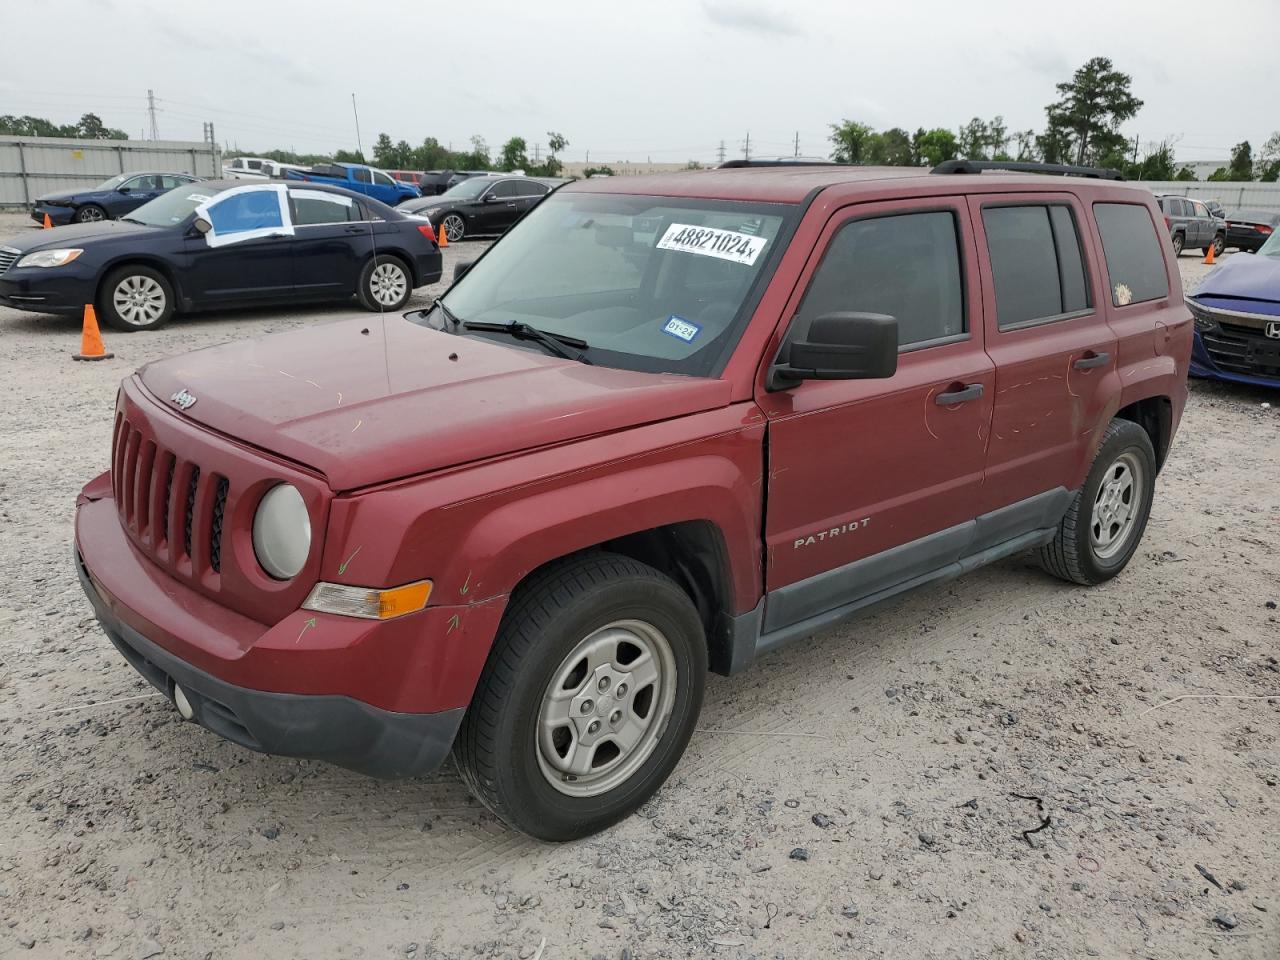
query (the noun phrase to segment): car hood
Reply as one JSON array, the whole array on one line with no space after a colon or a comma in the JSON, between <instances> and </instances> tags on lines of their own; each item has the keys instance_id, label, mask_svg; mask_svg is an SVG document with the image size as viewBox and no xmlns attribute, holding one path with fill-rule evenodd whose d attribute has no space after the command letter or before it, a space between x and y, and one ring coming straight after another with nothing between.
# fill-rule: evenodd
<instances>
[{"instance_id":1,"label":"car hood","mask_svg":"<svg viewBox=\"0 0 1280 960\"><path fill-rule=\"evenodd\" d=\"M1192 296L1212 296L1259 300L1280 301L1280 257L1236 254L1228 259L1206 277Z\"/></svg>"},{"instance_id":2,"label":"car hood","mask_svg":"<svg viewBox=\"0 0 1280 960\"><path fill-rule=\"evenodd\" d=\"M335 490L347 490L478 460L597 435L723 406L729 402L729 384L723 380L634 372L584 364L496 342L432 330L396 315L351 319L213 347L147 365L137 373L146 389L162 404L206 427L320 471ZM196 399L182 414L170 398L184 390Z\"/></svg>"},{"instance_id":3,"label":"car hood","mask_svg":"<svg viewBox=\"0 0 1280 960\"><path fill-rule=\"evenodd\" d=\"M23 253L44 249L81 245L102 238L123 238L140 235L165 228L113 220L90 223L76 223L33 232L5 241L6 245Z\"/></svg>"},{"instance_id":4,"label":"car hood","mask_svg":"<svg viewBox=\"0 0 1280 960\"><path fill-rule=\"evenodd\" d=\"M34 203L51 202L63 202L83 198L100 195L101 191L91 190L66 190L46 193L36 197Z\"/></svg>"}]
</instances>

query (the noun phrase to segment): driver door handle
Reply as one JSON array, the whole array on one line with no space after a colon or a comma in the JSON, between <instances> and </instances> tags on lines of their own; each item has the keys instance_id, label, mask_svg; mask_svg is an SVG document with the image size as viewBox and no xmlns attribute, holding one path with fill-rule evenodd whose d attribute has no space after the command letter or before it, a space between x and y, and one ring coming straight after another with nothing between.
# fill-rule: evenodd
<instances>
[{"instance_id":1,"label":"driver door handle","mask_svg":"<svg viewBox=\"0 0 1280 960\"><path fill-rule=\"evenodd\" d=\"M1073 362L1073 367L1078 370L1086 370L1105 365L1110 361L1110 355L1106 352L1095 352L1091 350Z\"/></svg>"},{"instance_id":2,"label":"driver door handle","mask_svg":"<svg viewBox=\"0 0 1280 960\"><path fill-rule=\"evenodd\" d=\"M962 385L953 384L961 388L939 393L935 397L935 404L945 406L961 403L980 398L983 394L983 385L979 383Z\"/></svg>"}]
</instances>

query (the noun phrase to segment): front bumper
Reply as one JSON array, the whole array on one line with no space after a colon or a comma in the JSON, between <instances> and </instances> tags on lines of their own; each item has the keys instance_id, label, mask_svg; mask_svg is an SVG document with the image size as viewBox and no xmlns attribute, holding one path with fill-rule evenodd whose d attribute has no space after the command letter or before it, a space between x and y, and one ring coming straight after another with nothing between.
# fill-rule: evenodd
<instances>
[{"instance_id":1,"label":"front bumper","mask_svg":"<svg viewBox=\"0 0 1280 960\"><path fill-rule=\"evenodd\" d=\"M1280 342L1238 330L1220 327L1212 331L1195 331L1189 372L1191 376L1276 388L1280 388Z\"/></svg>"},{"instance_id":2,"label":"front bumper","mask_svg":"<svg viewBox=\"0 0 1280 960\"><path fill-rule=\"evenodd\" d=\"M54 314L80 314L85 305L93 303L96 292L97 279L96 272L82 271L77 263L53 268L11 267L0 276L0 304L12 308Z\"/></svg>"},{"instance_id":3,"label":"front bumper","mask_svg":"<svg viewBox=\"0 0 1280 960\"><path fill-rule=\"evenodd\" d=\"M181 686L194 712L193 720L224 739L263 753L327 761L370 776L389 779L421 775L435 771L447 757L464 711L460 708L433 714L409 714L386 711L344 696L287 694L254 690L227 683L170 654L114 615L102 596L77 549L76 568L82 586L106 635L127 662L158 690L173 700L175 684Z\"/></svg>"},{"instance_id":4,"label":"front bumper","mask_svg":"<svg viewBox=\"0 0 1280 960\"><path fill-rule=\"evenodd\" d=\"M76 211L74 207L51 204L45 204L37 203L31 211L32 220L43 226L45 214L49 216L52 225L57 226L70 224L73 220Z\"/></svg>"}]
</instances>

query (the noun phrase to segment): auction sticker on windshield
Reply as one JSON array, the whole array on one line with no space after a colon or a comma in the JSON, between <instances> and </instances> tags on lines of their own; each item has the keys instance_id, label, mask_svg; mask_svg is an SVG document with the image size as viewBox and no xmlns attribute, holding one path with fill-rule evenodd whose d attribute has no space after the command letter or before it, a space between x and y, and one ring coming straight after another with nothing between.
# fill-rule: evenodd
<instances>
[{"instance_id":1,"label":"auction sticker on windshield","mask_svg":"<svg viewBox=\"0 0 1280 960\"><path fill-rule=\"evenodd\" d=\"M730 230L673 223L656 245L657 249L678 251L713 257L749 265L753 264L767 243L768 239Z\"/></svg>"}]
</instances>

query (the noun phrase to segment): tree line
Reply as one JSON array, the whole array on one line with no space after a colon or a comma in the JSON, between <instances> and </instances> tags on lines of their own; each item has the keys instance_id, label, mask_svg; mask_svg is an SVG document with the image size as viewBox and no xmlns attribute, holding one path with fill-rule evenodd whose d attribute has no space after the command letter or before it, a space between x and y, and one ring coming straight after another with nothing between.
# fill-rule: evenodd
<instances>
[{"instance_id":1,"label":"tree line","mask_svg":"<svg viewBox=\"0 0 1280 960\"><path fill-rule=\"evenodd\" d=\"M56 124L44 118L30 116L0 115L0 134L23 136L89 139L109 139L128 140L128 134L120 129L106 127L101 119L95 113L85 113L76 123L61 125Z\"/></svg>"},{"instance_id":2,"label":"tree line","mask_svg":"<svg viewBox=\"0 0 1280 960\"><path fill-rule=\"evenodd\" d=\"M1152 145L1140 159L1138 146L1119 131L1122 124L1137 115L1144 102L1131 94L1131 76L1116 70L1110 58L1094 57L1077 70L1070 80L1057 84L1058 99L1046 106L1045 129L1010 130L1002 115L989 120L976 117L954 131L946 128L918 129L913 133L898 126L880 132L865 123L846 119L830 126L831 158L840 163L903 166L933 165L952 159L1067 163L1117 169L1130 179L1157 180L1196 180L1193 171L1176 163L1170 141ZM1248 140L1234 146L1228 165L1215 171L1208 180L1256 180L1274 182L1280 174L1280 131L1270 137L1255 160Z\"/></svg>"}]
</instances>

